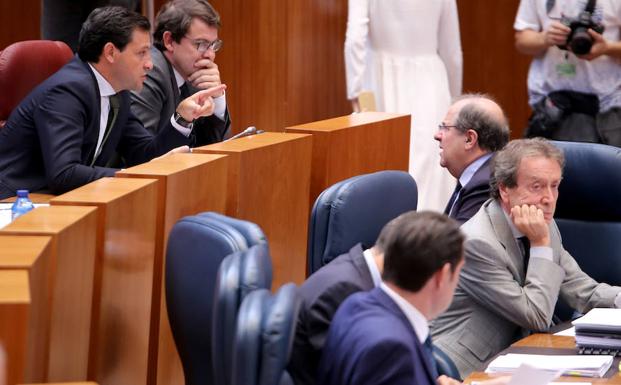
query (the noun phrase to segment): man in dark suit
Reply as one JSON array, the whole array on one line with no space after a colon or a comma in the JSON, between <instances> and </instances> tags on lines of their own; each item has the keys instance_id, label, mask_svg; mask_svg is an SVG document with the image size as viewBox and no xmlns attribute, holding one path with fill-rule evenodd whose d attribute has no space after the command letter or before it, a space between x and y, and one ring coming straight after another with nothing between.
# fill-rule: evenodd
<instances>
[{"instance_id":1,"label":"man in dark suit","mask_svg":"<svg viewBox=\"0 0 621 385\"><path fill-rule=\"evenodd\" d=\"M163 130L169 125L169 121L181 100L199 91L219 86L221 82L218 67L215 61L216 52L222 47L222 41L218 39L218 30L220 26L220 17L213 7L205 0L171 0L163 6L157 16L154 37L154 46L151 50L153 69L148 73L142 90L132 93L132 111L142 122L146 128L155 134ZM199 146L221 141L230 135L230 122L224 90L213 95L214 105L213 115L196 119L194 123L192 146Z\"/></svg>"},{"instance_id":2,"label":"man in dark suit","mask_svg":"<svg viewBox=\"0 0 621 385\"><path fill-rule=\"evenodd\" d=\"M500 106L487 96L479 94L466 94L459 98L451 105L443 121L434 137L439 143L441 154L440 165L446 168L458 181L456 188L445 209L445 213L459 222L464 223L474 215L489 197L490 160L495 151L502 149L509 140L509 130L507 120Z\"/></svg>"},{"instance_id":3,"label":"man in dark suit","mask_svg":"<svg viewBox=\"0 0 621 385\"><path fill-rule=\"evenodd\" d=\"M116 151L122 154L130 165L141 163L171 151L188 151L191 122L196 118L211 114L214 108L211 96L221 92L224 86L200 92L181 102L168 126L155 136L148 132L130 110L130 96L128 90L139 90L151 66L149 23L145 17L122 7L106 7L94 10L85 21L80 34L78 56L32 91L12 113L0 134L0 199L14 195L17 189L62 193L105 176L113 176L116 170L105 166Z\"/></svg>"},{"instance_id":4,"label":"man in dark suit","mask_svg":"<svg viewBox=\"0 0 621 385\"><path fill-rule=\"evenodd\" d=\"M384 246L384 264L381 285L371 291L358 293L349 296L338 309L332 321L320 363L317 383L325 385L347 385L400 384L435 385L437 379L441 384L446 377L439 379L428 340L429 331L428 322L446 309L451 300L463 263L463 236L456 222L440 214L429 212L409 212L397 218L386 235Z\"/></svg>"}]
</instances>

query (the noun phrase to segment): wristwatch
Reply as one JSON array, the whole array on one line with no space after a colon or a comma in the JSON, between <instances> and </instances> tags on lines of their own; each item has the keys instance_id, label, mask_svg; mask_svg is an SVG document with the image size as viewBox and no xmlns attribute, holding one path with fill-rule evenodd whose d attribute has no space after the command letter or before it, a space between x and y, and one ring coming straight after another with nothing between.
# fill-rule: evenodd
<instances>
[{"instance_id":1,"label":"wristwatch","mask_svg":"<svg viewBox=\"0 0 621 385\"><path fill-rule=\"evenodd\" d=\"M177 112L175 112L174 116L174 120L175 122L183 127L190 129L194 128L193 127L193 122L190 122L186 120Z\"/></svg>"}]
</instances>

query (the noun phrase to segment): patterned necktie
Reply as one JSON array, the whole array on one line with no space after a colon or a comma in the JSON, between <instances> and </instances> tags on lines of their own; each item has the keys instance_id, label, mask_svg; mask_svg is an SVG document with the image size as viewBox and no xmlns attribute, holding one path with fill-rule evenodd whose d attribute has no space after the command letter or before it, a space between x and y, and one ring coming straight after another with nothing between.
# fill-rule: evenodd
<instances>
[{"instance_id":1,"label":"patterned necktie","mask_svg":"<svg viewBox=\"0 0 621 385\"><path fill-rule=\"evenodd\" d=\"M460 191L462 187L458 180L453 193L445 209L444 214L451 216L450 215L451 211Z\"/></svg>"},{"instance_id":2,"label":"patterned necktie","mask_svg":"<svg viewBox=\"0 0 621 385\"><path fill-rule=\"evenodd\" d=\"M100 154L115 123L117 118L120 107L120 97L117 93L113 95L109 96L109 103L110 107L106 126L101 144L97 149L92 159L91 166L93 166L96 160Z\"/></svg>"},{"instance_id":3,"label":"patterned necktie","mask_svg":"<svg viewBox=\"0 0 621 385\"><path fill-rule=\"evenodd\" d=\"M518 240L521 244L522 248L522 252L524 257L524 270L525 274L527 272L530 255L530 243L529 239L525 236L523 236L518 238Z\"/></svg>"},{"instance_id":4,"label":"patterned necktie","mask_svg":"<svg viewBox=\"0 0 621 385\"><path fill-rule=\"evenodd\" d=\"M438 375L439 377L437 365L433 354L434 347L433 349L433 345L430 334L425 341L423 345L424 350L426 354L426 358L427 360L432 373L432 376L434 380L438 378Z\"/></svg>"}]
</instances>

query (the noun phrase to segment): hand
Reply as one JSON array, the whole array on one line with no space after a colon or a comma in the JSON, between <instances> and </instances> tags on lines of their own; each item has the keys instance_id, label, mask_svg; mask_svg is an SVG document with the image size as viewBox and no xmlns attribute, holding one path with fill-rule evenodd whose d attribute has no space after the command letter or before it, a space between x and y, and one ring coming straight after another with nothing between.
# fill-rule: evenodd
<instances>
[{"instance_id":1,"label":"hand","mask_svg":"<svg viewBox=\"0 0 621 385\"><path fill-rule=\"evenodd\" d=\"M590 61L598 57L607 53L608 51L608 43L606 39L602 35L591 29L587 30L593 40L593 44L589 53L585 55L578 55L579 58Z\"/></svg>"},{"instance_id":2,"label":"hand","mask_svg":"<svg viewBox=\"0 0 621 385\"><path fill-rule=\"evenodd\" d=\"M528 238L532 247L539 246L550 246L549 233L548 225L545 220L544 215L542 210L533 205L527 205L525 204L521 206L517 205L511 209L511 218L516 228Z\"/></svg>"},{"instance_id":3,"label":"hand","mask_svg":"<svg viewBox=\"0 0 621 385\"><path fill-rule=\"evenodd\" d=\"M460 385L463 384L459 381L449 377L445 375L440 375L436 380L436 384L439 385Z\"/></svg>"},{"instance_id":4,"label":"hand","mask_svg":"<svg viewBox=\"0 0 621 385\"><path fill-rule=\"evenodd\" d=\"M199 117L213 115L214 107L213 96L221 93L226 89L226 85L223 84L206 90L199 91L180 102L176 110L184 119L190 122Z\"/></svg>"},{"instance_id":5,"label":"hand","mask_svg":"<svg viewBox=\"0 0 621 385\"><path fill-rule=\"evenodd\" d=\"M217 64L209 59L199 59L194 65L197 69L186 79L195 87L201 89L208 89L221 85L220 75ZM213 97L219 97L223 95L223 92L219 92L218 94L214 94Z\"/></svg>"},{"instance_id":6,"label":"hand","mask_svg":"<svg viewBox=\"0 0 621 385\"><path fill-rule=\"evenodd\" d=\"M176 153L190 153L191 151L190 147L186 145L178 147L177 147L162 155L158 157L152 159L152 160L156 160L161 159Z\"/></svg>"},{"instance_id":7,"label":"hand","mask_svg":"<svg viewBox=\"0 0 621 385\"><path fill-rule=\"evenodd\" d=\"M562 46L566 44L567 38L572 29L558 21L554 21L549 25L548 29L543 31L543 35L545 44L547 47L558 45Z\"/></svg>"}]
</instances>

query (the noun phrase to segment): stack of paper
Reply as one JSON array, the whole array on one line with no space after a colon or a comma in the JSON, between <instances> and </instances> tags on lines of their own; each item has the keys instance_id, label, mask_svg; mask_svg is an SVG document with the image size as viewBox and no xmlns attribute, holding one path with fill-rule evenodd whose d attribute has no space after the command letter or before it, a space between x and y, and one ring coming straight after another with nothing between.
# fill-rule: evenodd
<instances>
[{"instance_id":1,"label":"stack of paper","mask_svg":"<svg viewBox=\"0 0 621 385\"><path fill-rule=\"evenodd\" d=\"M603 377L611 366L613 361L613 357L604 355L598 356L570 355L543 355L521 354L506 354L498 357L491 362L485 371L488 373L513 373L521 364L526 364L536 368L552 371L562 371L563 375L572 376L597 377Z\"/></svg>"},{"instance_id":2,"label":"stack of paper","mask_svg":"<svg viewBox=\"0 0 621 385\"><path fill-rule=\"evenodd\" d=\"M587 347L609 349L621 349L621 309L609 308L595 308L579 319L572 322L574 324L576 332L576 342L579 347Z\"/></svg>"}]
</instances>

